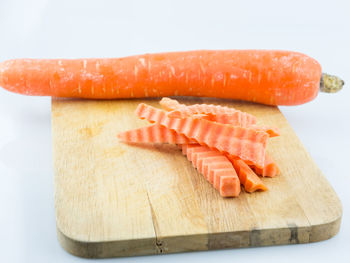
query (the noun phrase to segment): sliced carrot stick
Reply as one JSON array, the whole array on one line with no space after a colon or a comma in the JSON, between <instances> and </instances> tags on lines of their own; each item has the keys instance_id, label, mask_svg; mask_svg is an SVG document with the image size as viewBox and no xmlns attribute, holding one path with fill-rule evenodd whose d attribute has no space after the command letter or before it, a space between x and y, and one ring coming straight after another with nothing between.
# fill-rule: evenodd
<instances>
[{"instance_id":1,"label":"sliced carrot stick","mask_svg":"<svg viewBox=\"0 0 350 263\"><path fill-rule=\"evenodd\" d=\"M254 125L250 125L247 121L244 116L242 116L241 112L236 111L238 112L231 114L222 114L212 115L211 113L207 114L194 114L189 116L182 114L177 111L172 111L167 114L168 117L173 118L184 118L188 117L202 119L210 121L217 122L223 124L229 124L242 127L251 128L257 131L261 131L265 132L270 136L268 137L273 137L280 136L279 128L271 127Z\"/></svg>"},{"instance_id":2,"label":"sliced carrot stick","mask_svg":"<svg viewBox=\"0 0 350 263\"><path fill-rule=\"evenodd\" d=\"M141 103L138 107L136 111L137 116L152 122L156 122L189 138L198 142L199 144L204 145L240 158L240 159L251 162L258 167L263 167L266 147L268 136L267 132L257 131L253 129L218 123L200 119L185 118L181 119L177 118L169 118L166 116L166 112L148 105Z\"/></svg>"},{"instance_id":3,"label":"sliced carrot stick","mask_svg":"<svg viewBox=\"0 0 350 263\"><path fill-rule=\"evenodd\" d=\"M278 128L274 128L270 127L256 125L256 117L250 114L237 110L233 108L225 107L217 105L199 104L192 105L188 106L184 104L180 104L177 100L168 98L163 98L160 102L161 106L167 110L170 110L167 117L185 118L183 117L193 116L198 114L202 114L202 118L208 120L218 122L224 124L228 124L237 125L237 126L254 128L254 129L267 132L271 137L279 136L280 134Z\"/></svg>"},{"instance_id":4,"label":"sliced carrot stick","mask_svg":"<svg viewBox=\"0 0 350 263\"><path fill-rule=\"evenodd\" d=\"M213 174L209 172L213 167L220 168L228 168L230 167L226 160L227 160L227 157L223 155L219 155L217 156L209 156L202 159L204 160L199 160L198 165L199 168L200 166L200 171L205 175L207 180L212 183L213 183Z\"/></svg>"},{"instance_id":5,"label":"sliced carrot stick","mask_svg":"<svg viewBox=\"0 0 350 263\"><path fill-rule=\"evenodd\" d=\"M159 143L182 144L186 144L197 143L193 140L189 140L185 135L178 134L174 131L170 130L163 126L158 124L154 124L152 125L140 128L119 133L117 136L121 141L131 143Z\"/></svg>"},{"instance_id":6,"label":"sliced carrot stick","mask_svg":"<svg viewBox=\"0 0 350 263\"><path fill-rule=\"evenodd\" d=\"M183 114L190 115L194 114L201 113L205 114L210 113L214 115L219 114L231 114L236 112L237 110L233 108L224 106L209 104L201 104L187 105L179 103L177 100L165 97L161 99L160 104L162 107L169 111L173 111L177 110L183 113Z\"/></svg>"},{"instance_id":7,"label":"sliced carrot stick","mask_svg":"<svg viewBox=\"0 0 350 263\"><path fill-rule=\"evenodd\" d=\"M205 113L195 114L189 115L177 110L168 113L167 116L171 118L184 118L189 117L196 118L200 118L224 124L229 124L237 126L246 127L247 127L245 116L245 115L238 111L234 113L226 114L219 114L213 115L212 113L208 113L204 114Z\"/></svg>"},{"instance_id":8,"label":"sliced carrot stick","mask_svg":"<svg viewBox=\"0 0 350 263\"><path fill-rule=\"evenodd\" d=\"M184 152L186 152L187 158L191 161L193 165L219 192L221 196L228 197L235 197L239 195L240 191L240 184L239 179L235 170L231 162L221 153L219 151L213 150L205 146L195 145L181 145L182 148L185 148ZM208 168L204 170L203 163L205 163Z\"/></svg>"},{"instance_id":9,"label":"sliced carrot stick","mask_svg":"<svg viewBox=\"0 0 350 263\"><path fill-rule=\"evenodd\" d=\"M253 192L259 190L265 191L268 189L267 188L261 180L253 171L244 161L237 159L239 160L232 160L235 169L237 173L241 183L244 187L247 192Z\"/></svg>"},{"instance_id":10,"label":"sliced carrot stick","mask_svg":"<svg viewBox=\"0 0 350 263\"><path fill-rule=\"evenodd\" d=\"M231 124L240 126L247 127L256 123L256 119L253 115L237 110L233 108L225 107L218 105L198 104L187 106L185 104L181 104L177 101L173 99L167 98L163 98L160 102L161 106L167 110L172 110L168 114L169 117L177 117L179 118L191 116L195 114L203 114L207 115L206 119L217 122L225 124Z\"/></svg>"},{"instance_id":11,"label":"sliced carrot stick","mask_svg":"<svg viewBox=\"0 0 350 263\"><path fill-rule=\"evenodd\" d=\"M168 117L165 111L162 110L151 106L144 103L140 103L137 107L135 111L136 116L140 118L140 119L144 119L152 123L157 123L161 124L163 122L168 119Z\"/></svg>"},{"instance_id":12,"label":"sliced carrot stick","mask_svg":"<svg viewBox=\"0 0 350 263\"><path fill-rule=\"evenodd\" d=\"M196 167L197 167L197 161L199 156L201 156L205 157L205 156L209 157L208 154L212 156L217 152L213 151L208 151L208 147L197 144L195 145L197 146L193 147L187 148L187 152L186 154L189 160L189 161L193 162Z\"/></svg>"},{"instance_id":13,"label":"sliced carrot stick","mask_svg":"<svg viewBox=\"0 0 350 263\"><path fill-rule=\"evenodd\" d=\"M280 173L280 171L276 163L271 156L266 153L265 157L264 166L263 168L258 168L254 166L252 166L252 168L255 172L255 173L264 177L274 177Z\"/></svg>"}]
</instances>

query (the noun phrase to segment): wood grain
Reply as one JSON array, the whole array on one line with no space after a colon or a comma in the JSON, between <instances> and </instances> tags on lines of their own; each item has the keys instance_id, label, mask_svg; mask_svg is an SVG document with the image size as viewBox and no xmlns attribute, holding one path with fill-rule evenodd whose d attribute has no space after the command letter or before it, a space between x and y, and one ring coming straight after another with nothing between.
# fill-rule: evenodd
<instances>
[{"instance_id":1,"label":"wood grain","mask_svg":"<svg viewBox=\"0 0 350 263\"><path fill-rule=\"evenodd\" d=\"M138 120L133 113L140 100L123 100L105 101L52 99L52 130L55 184L55 202L58 238L63 247L72 254L83 257L95 258L169 253L187 251L314 242L327 239L335 235L339 230L342 213L340 201L334 191L313 161L278 108L249 103L224 100L191 98L182 101L189 104L203 102L231 106L256 115L261 124L279 127L282 135L269 141L268 152L278 162L282 174L275 178L262 178L270 191L250 194L243 192L239 198L222 198L218 193L191 165L176 147L171 145L147 145L139 146L120 143L115 136L118 132L147 125L145 121ZM146 100L152 106L158 106L157 100Z\"/></svg>"}]
</instances>

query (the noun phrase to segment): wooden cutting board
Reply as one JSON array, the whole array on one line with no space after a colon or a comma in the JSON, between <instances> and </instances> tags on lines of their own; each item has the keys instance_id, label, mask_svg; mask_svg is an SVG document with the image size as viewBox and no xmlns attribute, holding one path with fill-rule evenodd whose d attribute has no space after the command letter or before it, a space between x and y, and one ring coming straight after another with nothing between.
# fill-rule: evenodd
<instances>
[{"instance_id":1,"label":"wooden cutting board","mask_svg":"<svg viewBox=\"0 0 350 263\"><path fill-rule=\"evenodd\" d=\"M256 115L261 124L279 127L282 136L269 140L268 151L278 164L281 170L280 176L273 178L262 178L270 190L251 194L242 192L239 198L222 198L218 193L192 166L174 145L162 145L132 146L118 142L116 136L118 132L146 125L146 121L138 120L133 112L140 100L95 101L91 100L64 100L52 99L52 130L55 184L55 200L58 237L61 244L69 252L78 256L95 258L169 253L187 251L315 242L330 238L339 231L342 213L341 204L335 192L315 164L278 108L248 103L209 99L193 99L183 100L184 103L216 103L233 107ZM157 100L146 100L149 104L159 107Z\"/></svg>"}]
</instances>

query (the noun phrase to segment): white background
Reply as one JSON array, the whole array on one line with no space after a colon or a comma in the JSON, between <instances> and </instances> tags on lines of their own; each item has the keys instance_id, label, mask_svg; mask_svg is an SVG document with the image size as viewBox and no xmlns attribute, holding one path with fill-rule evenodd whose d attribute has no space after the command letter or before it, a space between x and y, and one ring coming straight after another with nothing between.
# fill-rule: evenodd
<instances>
[{"instance_id":1,"label":"white background","mask_svg":"<svg viewBox=\"0 0 350 263\"><path fill-rule=\"evenodd\" d=\"M0 61L13 58L26 57L40 58L115 57L150 52L202 49L242 49L255 48L296 50L307 54L320 61L324 71L342 76L345 81L350 83L349 65L350 61L350 6L347 1L272 1L268 0L258 1L100 1L50 1L46 0L20 1L0 0ZM61 248L56 237L54 207L50 119L50 98L28 97L12 94L0 89L0 262L82 262L86 260L69 255ZM253 262L328 262L332 261L349 262L350 234L349 212L350 204L349 184L350 130L350 88L347 84L340 93L332 95L321 94L311 103L295 107L281 107L283 112L314 159L337 192L343 204L343 219L340 233L330 240L312 244L227 250L105 260L102 262L175 262L179 261L206 262L237 262L249 260Z\"/></svg>"}]
</instances>

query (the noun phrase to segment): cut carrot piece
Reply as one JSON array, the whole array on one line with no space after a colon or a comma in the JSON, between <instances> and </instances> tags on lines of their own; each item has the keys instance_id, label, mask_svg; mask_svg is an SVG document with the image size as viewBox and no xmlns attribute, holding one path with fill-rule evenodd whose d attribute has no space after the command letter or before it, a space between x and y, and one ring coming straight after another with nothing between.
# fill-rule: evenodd
<instances>
[{"instance_id":1,"label":"cut carrot piece","mask_svg":"<svg viewBox=\"0 0 350 263\"><path fill-rule=\"evenodd\" d=\"M222 114L212 115L211 113L205 114L194 114L189 116L181 113L182 112L176 111L172 111L167 114L168 117L173 118L185 118L189 117L199 119L204 119L210 121L217 122L223 124L230 124L236 126L244 127L253 129L257 131L261 131L266 132L269 136L270 137L275 137L280 135L279 129L277 128L264 126L260 126L253 124L253 125L247 120L246 115L242 114L242 112L236 111L238 112L227 114Z\"/></svg>"},{"instance_id":2,"label":"cut carrot piece","mask_svg":"<svg viewBox=\"0 0 350 263\"><path fill-rule=\"evenodd\" d=\"M214 185L214 187L218 185L215 185L215 179L217 170L228 169L232 172L231 170L232 168L232 163L231 166L225 161L226 162L220 161L222 162L215 163L211 163L207 164L207 169L208 173L207 175L207 179L210 183ZM237 174L236 171L235 173Z\"/></svg>"},{"instance_id":3,"label":"cut carrot piece","mask_svg":"<svg viewBox=\"0 0 350 263\"><path fill-rule=\"evenodd\" d=\"M185 135L178 134L174 131L170 130L165 127L158 124L153 125L144 127L119 133L117 136L121 141L131 143L159 143L182 144L186 144L197 143L193 140L189 140Z\"/></svg>"},{"instance_id":4,"label":"cut carrot piece","mask_svg":"<svg viewBox=\"0 0 350 263\"><path fill-rule=\"evenodd\" d=\"M239 185L239 189L240 187L240 182L236 172L234 168L232 167L228 168L217 168L213 170L212 169L214 176L213 184L214 188L220 191L221 188L225 188L226 187L219 185L223 182L221 182L221 177L223 177L236 178L237 189ZM222 195L223 195L221 192L219 193Z\"/></svg>"},{"instance_id":5,"label":"cut carrot piece","mask_svg":"<svg viewBox=\"0 0 350 263\"><path fill-rule=\"evenodd\" d=\"M235 170L231 162L222 154L219 151L213 150L205 146L195 145L186 145L188 146L181 145L182 149L187 148L184 150L186 152L188 160L190 160L195 168L214 186L214 188L218 190L221 196L228 197L235 197L239 195L240 191L240 184L239 179ZM205 171L202 166L204 162L206 163L208 168ZM216 158L221 157L220 162ZM209 179L211 175L211 181Z\"/></svg>"},{"instance_id":6,"label":"cut carrot piece","mask_svg":"<svg viewBox=\"0 0 350 263\"><path fill-rule=\"evenodd\" d=\"M238 112L227 114L219 114L213 115L212 113L200 114L196 114L190 115L184 114L180 111L176 110L168 113L167 116L173 118L184 118L189 117L196 118L200 118L224 124L229 124L237 126L246 127L250 125L247 125L247 121L245 118L246 115L242 114L242 112L236 111Z\"/></svg>"},{"instance_id":7,"label":"cut carrot piece","mask_svg":"<svg viewBox=\"0 0 350 263\"><path fill-rule=\"evenodd\" d=\"M176 100L165 97L161 99L159 103L165 110L170 111L176 110L181 108L187 105L181 104Z\"/></svg>"},{"instance_id":8,"label":"cut carrot piece","mask_svg":"<svg viewBox=\"0 0 350 263\"><path fill-rule=\"evenodd\" d=\"M256 119L253 115L231 108L217 105L199 104L188 106L181 104L177 101L173 99L163 98L160 102L161 106L167 110L173 110L167 115L170 117L176 117L181 118L195 115L196 114L203 114L208 115L206 119L217 122L225 124L231 124L240 126L247 127L256 123Z\"/></svg>"},{"instance_id":9,"label":"cut carrot piece","mask_svg":"<svg viewBox=\"0 0 350 263\"><path fill-rule=\"evenodd\" d=\"M196 160L195 161L195 164L198 168L200 172L203 170L203 160L210 157L217 157L216 151L209 151L211 152L205 151L207 152L200 152L192 153L192 159Z\"/></svg>"},{"instance_id":10,"label":"cut carrot piece","mask_svg":"<svg viewBox=\"0 0 350 263\"><path fill-rule=\"evenodd\" d=\"M254 166L252 166L252 168L256 173L256 174L260 175L264 177L274 177L280 173L279 169L277 165L271 156L270 156L266 153L265 157L264 166L263 168L258 168Z\"/></svg>"},{"instance_id":11,"label":"cut carrot piece","mask_svg":"<svg viewBox=\"0 0 350 263\"><path fill-rule=\"evenodd\" d=\"M229 197L233 195L237 190L236 176L230 176L232 175L226 176L227 175L223 175L220 177L219 190L221 196L225 197ZM240 188L238 188L239 190L240 192Z\"/></svg>"},{"instance_id":12,"label":"cut carrot piece","mask_svg":"<svg viewBox=\"0 0 350 263\"><path fill-rule=\"evenodd\" d=\"M200 163L199 161L199 165L201 168L202 173L207 176L206 179L210 182L212 183L213 182L213 178L211 177L209 172L213 167L214 166L217 168L228 168L230 167L226 160L228 158L220 154L220 156L215 156L203 158L203 159Z\"/></svg>"},{"instance_id":13,"label":"cut carrot piece","mask_svg":"<svg viewBox=\"0 0 350 263\"><path fill-rule=\"evenodd\" d=\"M226 124L222 124L201 119L185 118L181 119L177 118L168 118L164 111L142 103L138 107L136 111L137 116L152 122L156 122L180 134L184 135L190 139L197 141L198 143L231 155L236 156L245 161L249 161L258 167L263 167L268 134L262 131L256 131L253 129L240 127Z\"/></svg>"},{"instance_id":14,"label":"cut carrot piece","mask_svg":"<svg viewBox=\"0 0 350 263\"><path fill-rule=\"evenodd\" d=\"M278 128L274 127L260 126L254 125L252 125L248 127L254 129L258 131L263 131L269 134L270 137L275 137L280 136L280 132Z\"/></svg>"},{"instance_id":15,"label":"cut carrot piece","mask_svg":"<svg viewBox=\"0 0 350 263\"><path fill-rule=\"evenodd\" d=\"M169 118L170 117L179 118L192 117L198 115L207 120L217 122L224 124L230 124L239 126L244 127L248 127L253 128L257 130L266 132L272 137L279 136L280 134L279 130L276 128L261 126L256 125L256 118L252 115L232 108L215 105L199 104L188 106L180 103L176 100L168 98L164 98L159 102L164 108L172 111L167 114Z\"/></svg>"},{"instance_id":16,"label":"cut carrot piece","mask_svg":"<svg viewBox=\"0 0 350 263\"><path fill-rule=\"evenodd\" d=\"M186 115L191 115L200 113L205 114L210 113L214 115L217 114L231 114L237 111L236 109L219 105L197 104L187 106L187 105L179 103L177 100L168 98L162 98L160 102L160 105L164 108L169 111L173 111L177 110L182 113Z\"/></svg>"},{"instance_id":17,"label":"cut carrot piece","mask_svg":"<svg viewBox=\"0 0 350 263\"><path fill-rule=\"evenodd\" d=\"M258 190L266 191L268 189L267 188L261 180L254 172L244 161L240 160L232 160L235 169L237 173L241 183L244 187L247 192L254 192Z\"/></svg>"},{"instance_id":18,"label":"cut carrot piece","mask_svg":"<svg viewBox=\"0 0 350 263\"><path fill-rule=\"evenodd\" d=\"M161 124L164 120L168 119L166 112L162 110L143 103L140 103L136 109L135 114L141 119L145 119L150 122L152 123L156 123Z\"/></svg>"}]
</instances>

